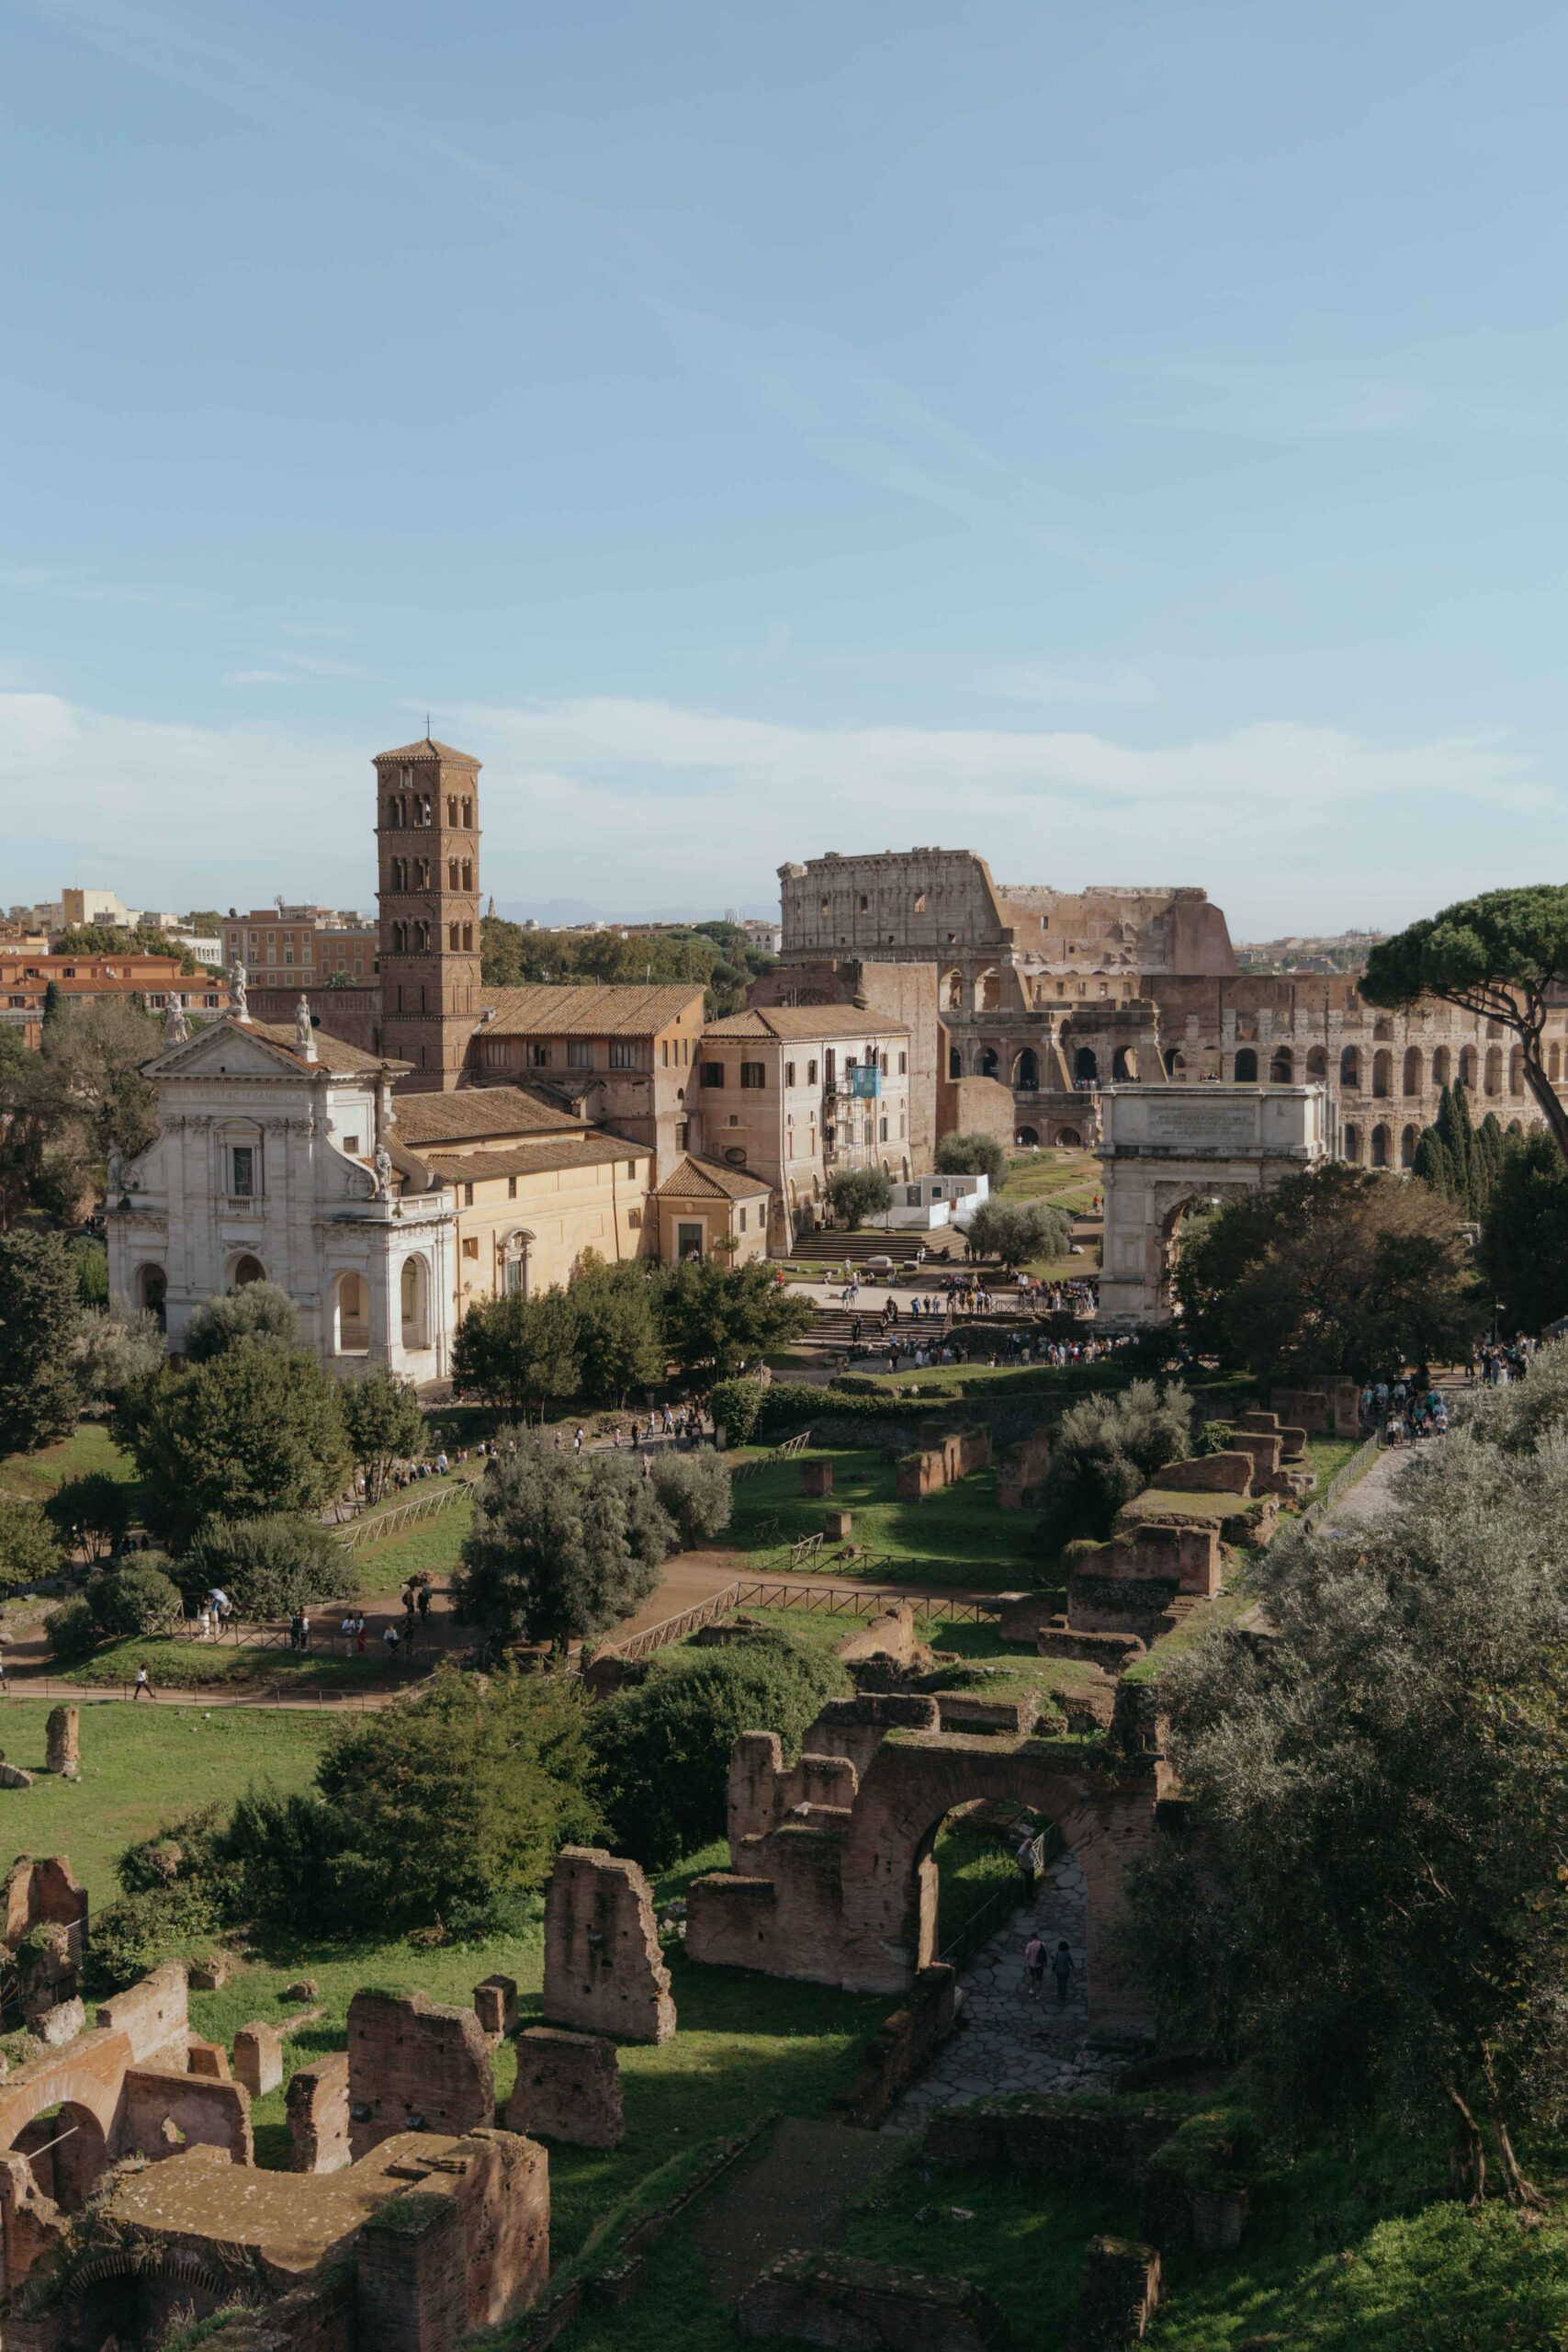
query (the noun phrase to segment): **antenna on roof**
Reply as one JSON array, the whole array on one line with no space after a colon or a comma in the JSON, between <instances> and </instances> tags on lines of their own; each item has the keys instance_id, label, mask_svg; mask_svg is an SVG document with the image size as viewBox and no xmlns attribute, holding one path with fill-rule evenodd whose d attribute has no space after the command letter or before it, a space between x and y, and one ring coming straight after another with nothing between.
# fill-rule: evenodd
<instances>
[{"instance_id":1,"label":"antenna on roof","mask_svg":"<svg viewBox=\"0 0 1568 2352\"><path fill-rule=\"evenodd\" d=\"M431 734L431 718L429 711L427 709L426 732L426 741L433 741Z\"/></svg>"}]
</instances>

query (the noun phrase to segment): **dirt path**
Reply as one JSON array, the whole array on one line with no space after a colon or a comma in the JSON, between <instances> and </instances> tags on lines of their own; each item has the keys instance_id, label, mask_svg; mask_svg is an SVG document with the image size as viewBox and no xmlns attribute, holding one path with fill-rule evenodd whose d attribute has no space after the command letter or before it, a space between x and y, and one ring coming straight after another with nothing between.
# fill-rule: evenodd
<instances>
[{"instance_id":1,"label":"dirt path","mask_svg":"<svg viewBox=\"0 0 1568 2352\"><path fill-rule=\"evenodd\" d=\"M721 2302L730 2304L767 2265L791 2250L819 2251L836 2237L844 2211L896 2157L898 2148L879 2135L827 2120L783 2118L769 2136L760 2157L727 2178L703 2205L694 2228L696 2241L706 2257L712 2291Z\"/></svg>"}]
</instances>

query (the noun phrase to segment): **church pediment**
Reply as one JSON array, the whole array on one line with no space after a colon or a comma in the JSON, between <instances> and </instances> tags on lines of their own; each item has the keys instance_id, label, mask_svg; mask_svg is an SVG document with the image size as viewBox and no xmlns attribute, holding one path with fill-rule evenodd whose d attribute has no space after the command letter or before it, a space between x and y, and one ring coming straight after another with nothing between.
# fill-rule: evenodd
<instances>
[{"instance_id":1,"label":"church pediment","mask_svg":"<svg viewBox=\"0 0 1568 2352\"><path fill-rule=\"evenodd\" d=\"M152 1080L217 1076L251 1077L307 1076L307 1069L294 1056L247 1026L225 1018L199 1031L186 1040L167 1049L143 1068Z\"/></svg>"}]
</instances>

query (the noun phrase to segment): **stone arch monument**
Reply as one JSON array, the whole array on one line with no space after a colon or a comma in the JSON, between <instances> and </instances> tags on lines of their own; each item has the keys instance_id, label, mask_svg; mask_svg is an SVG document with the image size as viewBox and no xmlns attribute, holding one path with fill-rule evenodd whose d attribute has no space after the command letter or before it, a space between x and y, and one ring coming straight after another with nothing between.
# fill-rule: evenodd
<instances>
[{"instance_id":1,"label":"stone arch monument","mask_svg":"<svg viewBox=\"0 0 1568 2352\"><path fill-rule=\"evenodd\" d=\"M1324 1087L1203 1083L1190 1086L1118 1086L1102 1090L1100 1157L1104 1209L1104 1254L1100 1293L1100 1318L1113 1325L1167 1320L1171 1311L1169 1286L1176 1234L1183 1210L1195 1199L1228 1200L1264 1189L1293 1171L1332 1157L1330 1104Z\"/></svg>"}]
</instances>

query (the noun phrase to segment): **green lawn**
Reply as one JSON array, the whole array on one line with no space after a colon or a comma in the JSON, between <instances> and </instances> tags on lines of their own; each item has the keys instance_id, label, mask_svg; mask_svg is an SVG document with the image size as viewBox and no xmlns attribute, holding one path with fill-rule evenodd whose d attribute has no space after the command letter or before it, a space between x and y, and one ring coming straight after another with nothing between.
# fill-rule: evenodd
<instances>
[{"instance_id":1,"label":"green lawn","mask_svg":"<svg viewBox=\"0 0 1568 2352\"><path fill-rule=\"evenodd\" d=\"M815 1449L759 1472L736 1487L734 1517L728 1539L761 1573L788 1571L789 1544L822 1529L825 1502L799 1494L801 1461L829 1458L834 1465L833 1506L848 1507L853 1514L853 1540L872 1547L869 1562L836 1562L829 1555L838 1548L825 1544L815 1566L839 1581L863 1573L911 1581L998 1590L1021 1588L1037 1581L1041 1565L1031 1514L998 1510L994 1471L977 1472L919 1503L896 1498L894 1466L872 1449Z\"/></svg>"},{"instance_id":2,"label":"green lawn","mask_svg":"<svg viewBox=\"0 0 1568 2352\"><path fill-rule=\"evenodd\" d=\"M83 1421L68 1438L38 1452L15 1453L0 1458L0 1489L44 1500L68 1479L92 1472L105 1472L128 1484L135 1482L135 1468L128 1456L114 1443L104 1425Z\"/></svg>"},{"instance_id":3,"label":"green lawn","mask_svg":"<svg viewBox=\"0 0 1568 2352\"><path fill-rule=\"evenodd\" d=\"M0 1804L9 1824L9 1852L66 1852L96 1905L118 1893L112 1864L122 1849L178 1815L214 1802L231 1804L254 1781L270 1780L281 1790L301 1789L310 1781L330 1723L301 1713L227 1708L212 1711L85 1700L81 1703L81 1781L74 1783L51 1776L40 1778L30 1791L0 1791ZM0 1701L0 1735L8 1762L41 1770L48 1702L17 1697Z\"/></svg>"},{"instance_id":4,"label":"green lawn","mask_svg":"<svg viewBox=\"0 0 1568 2352\"><path fill-rule=\"evenodd\" d=\"M1102 1190L1101 1170L1097 1157L1086 1151L1043 1150L1038 1153L1025 1152L1010 1156L1003 1196L1011 1201L1040 1201L1075 1212L1088 1212L1093 1197Z\"/></svg>"}]
</instances>

